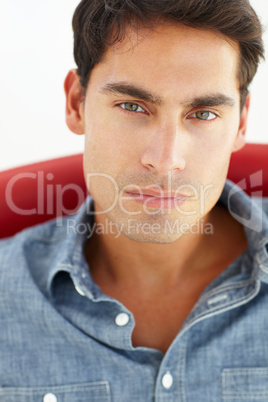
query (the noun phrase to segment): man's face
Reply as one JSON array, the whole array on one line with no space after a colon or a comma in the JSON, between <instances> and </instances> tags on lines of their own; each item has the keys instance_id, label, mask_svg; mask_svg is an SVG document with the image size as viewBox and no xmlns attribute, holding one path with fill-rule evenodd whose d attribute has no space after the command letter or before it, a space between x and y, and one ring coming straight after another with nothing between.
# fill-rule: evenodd
<instances>
[{"instance_id":1,"label":"man's face","mask_svg":"<svg viewBox=\"0 0 268 402\"><path fill-rule=\"evenodd\" d=\"M90 192L95 202L96 222L104 222L104 218L118 225L121 232L132 240L143 242L168 243L177 240L183 232L191 231L191 227L208 214L218 200L225 182L231 152L243 146L246 115L240 120L239 88L237 78L239 52L237 44L229 42L217 32L200 30L166 23L152 30L141 29L138 33L128 30L125 40L107 50L101 62L93 68L86 94L84 105L80 105L80 113L85 135L84 171Z\"/></svg>"}]
</instances>

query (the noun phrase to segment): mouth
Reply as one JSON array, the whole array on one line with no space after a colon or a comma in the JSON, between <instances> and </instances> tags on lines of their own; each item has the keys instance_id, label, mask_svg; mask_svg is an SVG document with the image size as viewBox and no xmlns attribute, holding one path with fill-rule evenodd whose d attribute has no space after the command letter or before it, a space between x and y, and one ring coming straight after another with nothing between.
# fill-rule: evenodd
<instances>
[{"instance_id":1,"label":"mouth","mask_svg":"<svg viewBox=\"0 0 268 402\"><path fill-rule=\"evenodd\" d=\"M140 191L136 190L130 190L126 192L129 197L138 203L143 204L148 207L160 209L174 209L182 204L190 198L190 197L183 194L178 194L177 192L167 191L163 191L151 189L140 189Z\"/></svg>"}]
</instances>

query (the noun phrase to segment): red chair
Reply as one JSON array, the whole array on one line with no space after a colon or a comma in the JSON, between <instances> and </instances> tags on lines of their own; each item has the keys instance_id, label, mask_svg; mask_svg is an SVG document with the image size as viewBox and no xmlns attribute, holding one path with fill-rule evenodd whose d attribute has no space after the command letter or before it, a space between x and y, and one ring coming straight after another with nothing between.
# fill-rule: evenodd
<instances>
[{"instance_id":1,"label":"red chair","mask_svg":"<svg viewBox=\"0 0 268 402\"><path fill-rule=\"evenodd\" d=\"M58 216L76 213L87 196L87 192L83 176L82 159L82 154L78 154L33 164L0 172L0 203L1 207L0 222L0 238L9 237L23 229L48 220ZM268 196L268 145L258 144L247 144L242 150L232 155L228 177L243 188L249 194ZM250 179L258 177L258 181Z\"/></svg>"},{"instance_id":2,"label":"red chair","mask_svg":"<svg viewBox=\"0 0 268 402\"><path fill-rule=\"evenodd\" d=\"M0 222L0 238L11 236L16 233L25 228L44 222L57 216L76 213L80 206L86 198L87 194L83 173L82 158L82 154L69 156L45 161L0 172L0 203L1 207Z\"/></svg>"}]
</instances>

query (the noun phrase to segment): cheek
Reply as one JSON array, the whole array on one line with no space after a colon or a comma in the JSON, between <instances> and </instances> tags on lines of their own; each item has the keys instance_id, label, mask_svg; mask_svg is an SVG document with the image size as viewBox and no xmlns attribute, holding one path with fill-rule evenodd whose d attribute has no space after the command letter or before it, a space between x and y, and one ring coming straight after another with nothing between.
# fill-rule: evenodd
<instances>
[{"instance_id":1,"label":"cheek","mask_svg":"<svg viewBox=\"0 0 268 402\"><path fill-rule=\"evenodd\" d=\"M236 126L233 124L226 125L220 130L216 130L213 134L213 130L208 137L204 136L198 141L193 141L191 149L189 151L186 165L189 172L185 172L186 176L193 178L203 186L210 186L211 189L208 193L212 200L217 198L220 194L224 185L228 171L230 159L236 136Z\"/></svg>"},{"instance_id":2,"label":"cheek","mask_svg":"<svg viewBox=\"0 0 268 402\"><path fill-rule=\"evenodd\" d=\"M216 168L229 162L230 156L232 152L237 136L239 125L239 121L238 117L233 119L227 119L223 122L218 125L213 126L208 132L200 133L196 132L193 136L192 146L195 150L195 153L200 162L202 166L206 167L210 167L214 166Z\"/></svg>"},{"instance_id":3,"label":"cheek","mask_svg":"<svg viewBox=\"0 0 268 402\"><path fill-rule=\"evenodd\" d=\"M101 120L92 116L92 119L88 119L86 126L85 141L85 152L90 160L91 170L94 171L98 170L115 174L126 168L130 163L135 164L138 159L139 149L138 151L137 132L129 123L113 115L102 112L98 112L95 116L102 116Z\"/></svg>"},{"instance_id":4,"label":"cheek","mask_svg":"<svg viewBox=\"0 0 268 402\"><path fill-rule=\"evenodd\" d=\"M115 121L110 120L104 115L102 119L92 118L88 118L85 130L84 172L88 190L97 201L101 199L105 206L107 200L114 197L117 192L117 186L116 179L130 162L130 148L124 139L123 133L119 130Z\"/></svg>"},{"instance_id":5,"label":"cheek","mask_svg":"<svg viewBox=\"0 0 268 402\"><path fill-rule=\"evenodd\" d=\"M220 188L223 181L224 182L227 174L229 165L230 157L230 151L225 149L211 149L209 146L208 149L203 152L199 149L198 157L198 161L195 165L196 173L198 175L200 183L204 183L207 185L212 185L218 187L219 184Z\"/></svg>"},{"instance_id":6,"label":"cheek","mask_svg":"<svg viewBox=\"0 0 268 402\"><path fill-rule=\"evenodd\" d=\"M84 162L84 176L87 188L89 192L92 196L97 206L103 210L109 209L112 204L113 206L113 200L116 199L116 195L118 192L118 187L116 181L117 171L116 158L112 157L110 150L105 141L101 140L101 135L97 136L93 135L92 136L87 133L85 141Z\"/></svg>"}]
</instances>

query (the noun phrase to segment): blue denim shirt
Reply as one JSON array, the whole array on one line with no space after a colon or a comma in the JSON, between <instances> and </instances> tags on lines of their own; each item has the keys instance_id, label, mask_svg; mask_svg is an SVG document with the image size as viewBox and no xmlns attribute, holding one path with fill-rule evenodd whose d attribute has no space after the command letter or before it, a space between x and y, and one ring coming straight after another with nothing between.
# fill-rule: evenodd
<instances>
[{"instance_id":1,"label":"blue denim shirt","mask_svg":"<svg viewBox=\"0 0 268 402\"><path fill-rule=\"evenodd\" d=\"M203 292L165 355L154 349L132 346L131 336L134 325L133 315L118 301L102 293L100 289L92 280L82 249L89 233L83 229L90 220L87 211L92 202L89 198L76 216L64 218L60 227L53 221L26 230L0 243L0 262L1 270L0 293L0 402L93 402L97 401L132 402L171 402L268 401L268 221L260 206L231 184L227 182L220 200L221 204L228 205L234 215L244 223L249 246L247 250L211 283ZM80 228L80 232L70 229L70 219L74 220L71 226Z\"/></svg>"}]
</instances>

